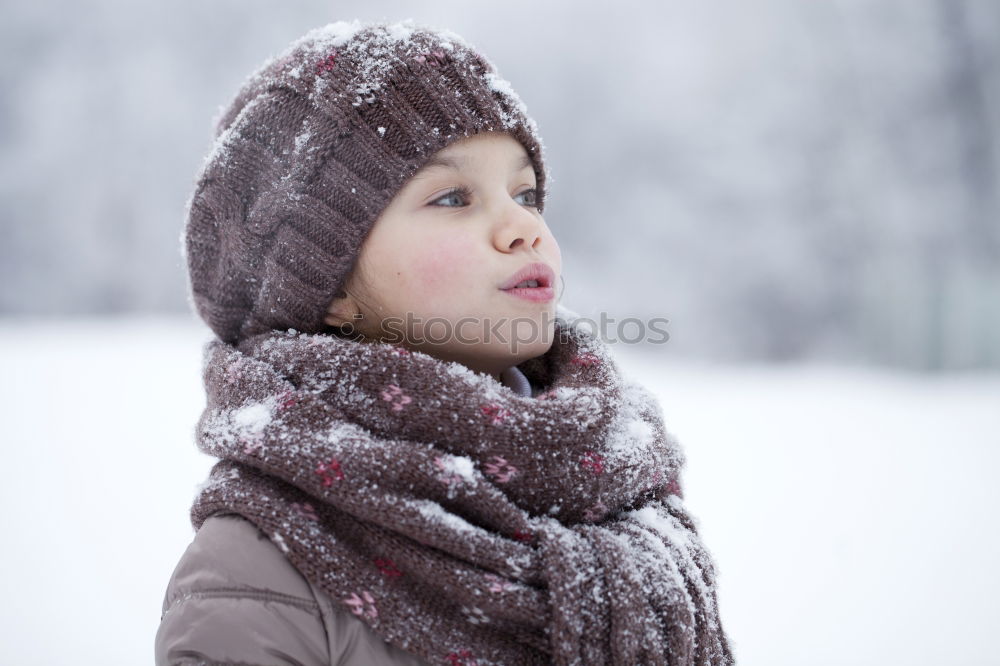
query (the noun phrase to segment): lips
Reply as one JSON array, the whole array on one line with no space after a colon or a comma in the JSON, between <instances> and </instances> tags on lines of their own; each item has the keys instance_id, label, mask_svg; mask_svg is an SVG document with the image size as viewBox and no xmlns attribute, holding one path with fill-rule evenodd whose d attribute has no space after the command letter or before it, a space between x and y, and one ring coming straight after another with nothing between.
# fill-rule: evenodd
<instances>
[{"instance_id":1,"label":"lips","mask_svg":"<svg viewBox=\"0 0 1000 666\"><path fill-rule=\"evenodd\" d=\"M536 262L527 265L507 279L500 287L505 293L520 299L536 303L546 303L554 299L554 273L548 265L540 262ZM535 281L538 286L517 286L530 281Z\"/></svg>"},{"instance_id":2,"label":"lips","mask_svg":"<svg viewBox=\"0 0 1000 666\"><path fill-rule=\"evenodd\" d=\"M507 279L499 288L505 291L513 289L523 282L533 280L537 281L537 287L526 287L528 289L534 288L539 289L551 288L554 283L555 276L552 270L547 264L539 262L534 262L523 267ZM519 289L525 289L525 287Z\"/></svg>"}]
</instances>

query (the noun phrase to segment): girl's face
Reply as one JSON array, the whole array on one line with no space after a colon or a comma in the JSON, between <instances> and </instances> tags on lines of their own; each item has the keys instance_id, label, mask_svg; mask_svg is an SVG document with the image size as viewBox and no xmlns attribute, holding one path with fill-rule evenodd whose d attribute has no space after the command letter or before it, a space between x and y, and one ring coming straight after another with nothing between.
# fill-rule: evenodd
<instances>
[{"instance_id":1,"label":"girl's face","mask_svg":"<svg viewBox=\"0 0 1000 666\"><path fill-rule=\"evenodd\" d=\"M507 133L488 132L466 137L438 152L404 185L372 227L362 247L356 268L345 287L346 297L333 300L326 322L338 326L360 312L361 319L354 319L353 327L369 339L399 338L406 346L498 377L501 370L546 352L552 344L553 322L562 266L560 250L535 203L536 178L527 153L520 143ZM517 271L537 261L548 266L553 273L552 298L546 301L526 300L500 289Z\"/></svg>"}]
</instances>

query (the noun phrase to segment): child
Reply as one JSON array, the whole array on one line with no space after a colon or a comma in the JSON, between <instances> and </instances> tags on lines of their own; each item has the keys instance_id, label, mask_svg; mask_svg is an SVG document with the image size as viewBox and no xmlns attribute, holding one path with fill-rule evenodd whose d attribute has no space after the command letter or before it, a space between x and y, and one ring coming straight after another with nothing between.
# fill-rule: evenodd
<instances>
[{"instance_id":1,"label":"child","mask_svg":"<svg viewBox=\"0 0 1000 666\"><path fill-rule=\"evenodd\" d=\"M716 568L684 506L679 481L685 458L651 393L622 377L600 337L575 325L553 294L562 269L558 246L543 218L547 174L536 124L492 64L454 33L406 23L335 23L308 33L249 79L219 123L219 134L190 202L185 245L194 308L218 336L205 347L203 375L208 401L195 432L200 450L219 458L189 512L196 534L168 583L155 645L156 663L351 664L731 664L734 660L716 607Z\"/></svg>"}]
</instances>

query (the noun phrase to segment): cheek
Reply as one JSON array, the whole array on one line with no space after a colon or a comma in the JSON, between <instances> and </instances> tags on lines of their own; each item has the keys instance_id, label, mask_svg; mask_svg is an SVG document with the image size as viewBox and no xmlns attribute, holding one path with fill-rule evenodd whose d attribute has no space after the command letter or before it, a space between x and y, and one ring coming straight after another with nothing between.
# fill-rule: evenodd
<instances>
[{"instance_id":1,"label":"cheek","mask_svg":"<svg viewBox=\"0 0 1000 666\"><path fill-rule=\"evenodd\" d=\"M561 268L562 262L561 250L556 239L552 235L552 242L551 246L554 251L554 255L558 262Z\"/></svg>"},{"instance_id":2,"label":"cheek","mask_svg":"<svg viewBox=\"0 0 1000 666\"><path fill-rule=\"evenodd\" d=\"M488 278L485 272L486 268L477 254L472 240L455 234L425 240L412 260L410 273L415 282L430 293L454 292L461 289L463 285L474 285L479 280Z\"/></svg>"},{"instance_id":3,"label":"cheek","mask_svg":"<svg viewBox=\"0 0 1000 666\"><path fill-rule=\"evenodd\" d=\"M556 239L550 230L546 230L547 239L546 240L547 243L545 252L546 256L552 260L552 264L557 273L557 277L561 273L562 265L562 261L561 250Z\"/></svg>"}]
</instances>

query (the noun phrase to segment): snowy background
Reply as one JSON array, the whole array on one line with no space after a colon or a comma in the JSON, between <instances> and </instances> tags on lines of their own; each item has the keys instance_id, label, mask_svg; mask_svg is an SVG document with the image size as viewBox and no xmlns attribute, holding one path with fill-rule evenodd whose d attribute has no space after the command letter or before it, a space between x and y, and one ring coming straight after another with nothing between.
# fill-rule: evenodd
<instances>
[{"instance_id":1,"label":"snowy background","mask_svg":"<svg viewBox=\"0 0 1000 666\"><path fill-rule=\"evenodd\" d=\"M0 199L0 314L45 315L185 311L178 233L197 170L212 141L212 120L248 74L310 28L338 19L408 18L451 28L486 53L518 92L540 127L553 176L546 217L564 251L566 295L581 314L669 318L674 354L699 358L854 361L927 370L1000 367L1000 3L993 0L668 0L656 2L505 1L499 4L461 2L214 0L51 0L3 4L0 13Z\"/></svg>"},{"instance_id":2,"label":"snowy background","mask_svg":"<svg viewBox=\"0 0 1000 666\"><path fill-rule=\"evenodd\" d=\"M5 534L0 621L4 664L149 664L165 583L192 535L186 510L213 461L194 449L193 428L204 402L198 362L208 331L187 310L178 237L194 176L211 141L211 120L251 70L310 28L338 19L408 18L449 27L483 50L515 87L539 124L554 178L545 215L564 251L566 306L585 316L670 318L668 345L615 345L622 366L655 390L688 456L685 497L720 568L720 611L741 665L1000 664L992 633L1000 623L1000 539L997 535L1000 389L1000 4L990 0L668 0L664 2L403 2L51 0L0 6L0 408L12 472L0 489Z\"/></svg>"}]
</instances>

